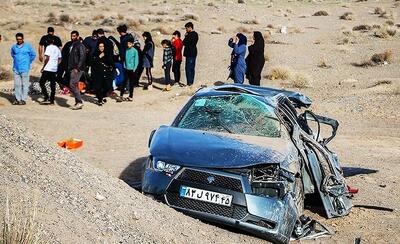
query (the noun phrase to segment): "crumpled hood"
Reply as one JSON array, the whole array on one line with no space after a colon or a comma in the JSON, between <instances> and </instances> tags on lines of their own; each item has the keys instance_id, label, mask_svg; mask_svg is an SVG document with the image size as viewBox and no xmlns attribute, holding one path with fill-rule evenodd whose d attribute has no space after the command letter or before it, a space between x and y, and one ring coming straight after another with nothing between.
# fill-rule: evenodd
<instances>
[{"instance_id":1,"label":"crumpled hood","mask_svg":"<svg viewBox=\"0 0 400 244\"><path fill-rule=\"evenodd\" d=\"M247 167L262 164L282 164L290 152L290 146L288 140L281 138L271 138L239 135L220 133L216 133L165 126L161 126L155 133L150 144L150 153L155 158L187 167L212 168L236 168Z\"/></svg>"}]
</instances>

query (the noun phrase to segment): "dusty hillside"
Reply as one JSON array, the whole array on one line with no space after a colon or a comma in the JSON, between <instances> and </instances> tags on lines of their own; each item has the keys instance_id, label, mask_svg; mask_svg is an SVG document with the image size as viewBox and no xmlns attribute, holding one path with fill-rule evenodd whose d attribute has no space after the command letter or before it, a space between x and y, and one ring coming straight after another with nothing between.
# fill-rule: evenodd
<instances>
[{"instance_id":1,"label":"dusty hillside","mask_svg":"<svg viewBox=\"0 0 400 244\"><path fill-rule=\"evenodd\" d=\"M50 146L39 136L31 133L21 125L8 120L5 116L0 115L0 203L3 207L7 196L12 203L29 208L34 208L32 202L36 202L38 209L38 221L42 226L43 239L48 240L52 243L201 243L258 242L259 240L234 234L196 221L153 201L133 190L123 182L81 161L72 153ZM3 210L0 215L5 215Z\"/></svg>"}]
</instances>

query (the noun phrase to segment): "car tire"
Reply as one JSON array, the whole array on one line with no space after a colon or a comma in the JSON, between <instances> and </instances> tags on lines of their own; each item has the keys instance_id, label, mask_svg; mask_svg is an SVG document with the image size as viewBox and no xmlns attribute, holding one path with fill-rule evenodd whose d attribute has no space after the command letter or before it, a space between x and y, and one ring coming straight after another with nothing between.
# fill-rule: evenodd
<instances>
[{"instance_id":1,"label":"car tire","mask_svg":"<svg viewBox=\"0 0 400 244\"><path fill-rule=\"evenodd\" d=\"M299 216L303 215L304 209L304 203L305 197L303 183L301 177L297 178L296 177L294 193L295 202L296 206Z\"/></svg>"}]
</instances>

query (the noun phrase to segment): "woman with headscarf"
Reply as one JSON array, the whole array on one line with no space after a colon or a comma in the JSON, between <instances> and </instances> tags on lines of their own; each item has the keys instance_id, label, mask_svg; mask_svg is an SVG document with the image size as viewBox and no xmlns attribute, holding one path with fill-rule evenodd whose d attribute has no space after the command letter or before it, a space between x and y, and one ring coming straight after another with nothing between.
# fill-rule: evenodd
<instances>
[{"instance_id":1,"label":"woman with headscarf","mask_svg":"<svg viewBox=\"0 0 400 244\"><path fill-rule=\"evenodd\" d=\"M142 53L143 51L143 68L145 68L148 81L147 89L151 90L152 86L153 76L152 78L151 68L153 67L153 63L155 48L154 42L153 42L151 34L148 32L144 32L142 35L144 39L145 44Z\"/></svg>"},{"instance_id":2,"label":"woman with headscarf","mask_svg":"<svg viewBox=\"0 0 400 244\"><path fill-rule=\"evenodd\" d=\"M265 63L264 52L265 42L261 32L257 31L255 31L253 35L254 42L252 46L251 44L248 49L249 53L246 59L247 68L246 77L249 80L249 84L252 85L260 86L261 74L263 68Z\"/></svg>"},{"instance_id":3,"label":"woman with headscarf","mask_svg":"<svg viewBox=\"0 0 400 244\"><path fill-rule=\"evenodd\" d=\"M246 52L247 38L243 34L239 33L234 37L229 39L228 45L233 49L231 56L230 74L229 77L233 79L235 83L241 83L241 85L244 81L245 74L246 70L246 65L245 58Z\"/></svg>"},{"instance_id":4,"label":"woman with headscarf","mask_svg":"<svg viewBox=\"0 0 400 244\"><path fill-rule=\"evenodd\" d=\"M99 42L98 45L97 50L95 50L92 61L92 74L94 83L94 87L96 92L96 96L98 100L96 104L100 106L106 102L107 93L110 89L110 84L113 79L114 61L112 56L106 54L105 49L105 42Z\"/></svg>"}]
</instances>

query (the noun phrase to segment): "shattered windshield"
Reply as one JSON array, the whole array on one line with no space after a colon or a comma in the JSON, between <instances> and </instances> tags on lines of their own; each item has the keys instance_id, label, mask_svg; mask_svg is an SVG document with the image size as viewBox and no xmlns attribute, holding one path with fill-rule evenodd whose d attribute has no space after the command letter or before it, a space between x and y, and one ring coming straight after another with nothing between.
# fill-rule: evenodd
<instances>
[{"instance_id":1,"label":"shattered windshield","mask_svg":"<svg viewBox=\"0 0 400 244\"><path fill-rule=\"evenodd\" d=\"M247 94L230 95L203 97L195 99L180 121L177 127L181 128L219 132L223 132L255 136L272 137L280 137L280 124L275 114L273 107Z\"/></svg>"}]
</instances>

